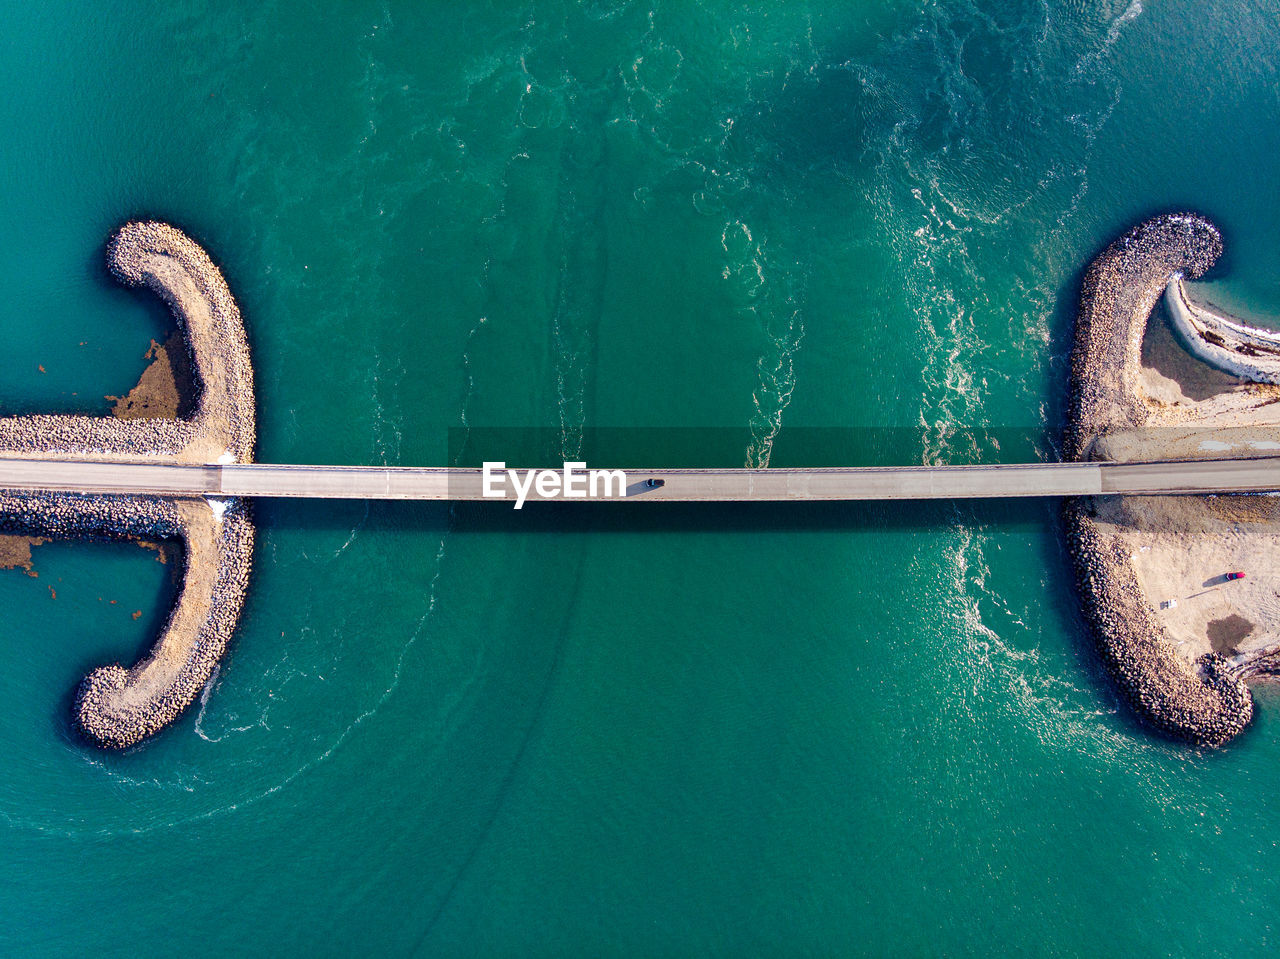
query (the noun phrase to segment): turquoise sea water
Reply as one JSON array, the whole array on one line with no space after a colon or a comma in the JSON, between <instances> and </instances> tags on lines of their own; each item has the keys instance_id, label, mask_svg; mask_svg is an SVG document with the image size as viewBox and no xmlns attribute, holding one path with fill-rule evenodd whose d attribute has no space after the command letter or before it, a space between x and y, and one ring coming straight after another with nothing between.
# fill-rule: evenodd
<instances>
[{"instance_id":1,"label":"turquoise sea water","mask_svg":"<svg viewBox=\"0 0 1280 959\"><path fill-rule=\"evenodd\" d=\"M108 231L131 216L171 218L210 249L243 306L257 368L263 461L444 465L487 431L535 427L567 456L593 427L667 429L705 466L1055 458L1079 271L1099 247L1138 218L1176 206L1204 210L1225 230L1218 294L1263 315L1280 316L1280 25L1275 4L1117 0L862 2L215 3L4 4L0 159L1 411L94 410L131 386L169 321L158 305L108 282L101 261ZM1280 696L1263 690L1256 726L1224 752L1202 754L1152 737L1118 706L1081 629L1052 503L570 509L322 503L263 503L254 584L235 646L202 700L173 730L126 756L95 753L69 733L70 692L89 667L142 653L174 594L169 569L135 546L63 543L36 551L37 577L0 573L0 951L7 955L990 955L1241 955L1271 946L1280 890L1275 803L1280 787Z\"/></svg>"}]
</instances>

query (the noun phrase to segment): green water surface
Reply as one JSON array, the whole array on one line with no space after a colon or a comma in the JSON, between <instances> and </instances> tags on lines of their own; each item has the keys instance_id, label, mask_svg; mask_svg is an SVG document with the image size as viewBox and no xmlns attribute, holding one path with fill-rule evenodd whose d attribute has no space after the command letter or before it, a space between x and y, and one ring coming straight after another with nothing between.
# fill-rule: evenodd
<instances>
[{"instance_id":1,"label":"green water surface","mask_svg":"<svg viewBox=\"0 0 1280 959\"><path fill-rule=\"evenodd\" d=\"M568 457L592 427L668 429L706 466L1054 459L1061 426L1074 301L1082 268L1105 242L1147 214L1188 206L1212 216L1227 237L1218 289L1262 314L1280 315L1280 99L1277 4L1063 0L819 2L299 2L7 3L0 61L1 413L95 410L131 386L170 322L156 302L111 284L102 266L105 237L130 216L172 219L210 249L242 305L256 362L262 461L447 465L472 431L539 429ZM35 576L0 573L0 951L6 955L764 956L769 955L1235 955L1264 951L1280 904L1276 798L1280 790L1280 697L1262 690L1255 726L1225 751L1201 754L1151 736L1120 706L1083 634L1053 503L583 508L264 502L253 585L235 644L200 702L152 744L120 756L93 751L70 732L70 692L92 666L142 655L175 595L171 569L135 546L65 543L37 549Z\"/></svg>"}]
</instances>

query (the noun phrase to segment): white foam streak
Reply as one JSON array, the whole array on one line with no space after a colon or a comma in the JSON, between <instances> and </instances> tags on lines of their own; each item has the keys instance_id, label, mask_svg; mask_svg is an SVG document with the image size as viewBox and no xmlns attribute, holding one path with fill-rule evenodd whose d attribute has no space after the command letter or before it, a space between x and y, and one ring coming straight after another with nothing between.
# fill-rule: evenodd
<instances>
[{"instance_id":1,"label":"white foam streak","mask_svg":"<svg viewBox=\"0 0 1280 959\"><path fill-rule=\"evenodd\" d=\"M1144 9L1141 0L1131 0L1130 4L1121 16L1111 23L1107 35L1107 46L1109 47L1115 44L1118 40L1124 27L1143 13Z\"/></svg>"},{"instance_id":2,"label":"white foam streak","mask_svg":"<svg viewBox=\"0 0 1280 959\"><path fill-rule=\"evenodd\" d=\"M345 542L336 550L331 559L336 559L342 555L356 540L367 522L370 512L369 502L367 500L364 505L364 512L360 520L352 530Z\"/></svg>"},{"instance_id":3,"label":"white foam streak","mask_svg":"<svg viewBox=\"0 0 1280 959\"><path fill-rule=\"evenodd\" d=\"M803 312L799 305L800 296L791 288L797 282L798 264L772 283L768 278L771 273L765 242L756 238L748 223L736 220L726 224L719 239L726 257L721 277L729 284L733 299L738 303L737 314L743 321L760 329L765 339L765 348L755 361L757 384L752 396L753 411L750 421L752 439L744 455L747 468L768 468L774 441L781 429L784 415L796 387L795 358L804 337Z\"/></svg>"}]
</instances>

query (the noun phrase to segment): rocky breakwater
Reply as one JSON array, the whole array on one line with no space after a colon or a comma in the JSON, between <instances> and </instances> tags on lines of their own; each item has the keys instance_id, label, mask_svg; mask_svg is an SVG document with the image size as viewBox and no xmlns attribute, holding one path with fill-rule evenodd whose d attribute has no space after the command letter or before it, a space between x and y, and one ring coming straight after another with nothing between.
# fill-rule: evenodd
<instances>
[{"instance_id":1,"label":"rocky breakwater","mask_svg":"<svg viewBox=\"0 0 1280 959\"><path fill-rule=\"evenodd\" d=\"M0 531L43 536L100 536L112 538L177 538L184 544L183 586L168 621L148 656L129 669L115 663L92 671L80 684L75 705L77 726L96 744L119 748L134 745L172 722L198 695L223 654L238 622L250 570L254 533L246 502L234 499L79 494L9 490L0 492ZM115 419L108 417L38 415L0 418L0 457L187 464L251 462L256 434L252 367L241 314L220 272L201 247L175 227L157 222L132 222L119 229L107 246L111 273L125 284L147 286L167 303L185 340L197 394L189 419Z\"/></svg>"},{"instance_id":2,"label":"rocky breakwater","mask_svg":"<svg viewBox=\"0 0 1280 959\"><path fill-rule=\"evenodd\" d=\"M1106 663L1124 697L1141 716L1165 733L1196 745L1215 746L1224 744L1243 730L1251 720L1253 708L1250 692L1223 656L1207 652L1192 662L1181 656L1138 581L1131 560L1131 548L1122 538L1109 534L1090 513L1088 505L1077 502L1067 506L1067 521L1071 552L1084 610Z\"/></svg>"},{"instance_id":3,"label":"rocky breakwater","mask_svg":"<svg viewBox=\"0 0 1280 959\"><path fill-rule=\"evenodd\" d=\"M1193 406L1155 402L1144 388L1142 345L1151 311L1174 276L1200 277L1222 253L1219 230L1199 215L1180 213L1157 217L1132 229L1106 248L1090 265L1082 287L1071 366L1071 397L1063 450L1068 460L1181 458L1170 454L1183 434L1173 427L1198 421ZM1220 654L1185 652L1188 642L1173 639L1142 585L1134 563L1140 552L1154 547L1138 545L1129 515L1100 499L1068 500L1065 513L1068 536L1084 610L1104 659L1122 692L1138 713L1160 730L1196 745L1222 745L1243 730L1252 718L1253 704L1248 689ZM1172 538L1158 548L1177 548Z\"/></svg>"}]
</instances>

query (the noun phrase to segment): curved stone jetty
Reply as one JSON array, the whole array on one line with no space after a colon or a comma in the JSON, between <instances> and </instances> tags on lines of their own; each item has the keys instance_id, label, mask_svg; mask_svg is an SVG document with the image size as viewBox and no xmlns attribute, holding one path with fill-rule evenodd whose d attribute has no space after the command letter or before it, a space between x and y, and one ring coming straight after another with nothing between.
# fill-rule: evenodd
<instances>
[{"instance_id":1,"label":"curved stone jetty","mask_svg":"<svg viewBox=\"0 0 1280 959\"><path fill-rule=\"evenodd\" d=\"M1065 459L1075 461L1113 456L1091 456L1092 446L1109 433L1146 426L1154 413L1135 388L1141 377L1141 347L1149 316L1174 275L1201 276L1222 254L1221 234L1207 219L1188 213L1158 216L1137 226L1112 243L1090 264L1082 284L1071 363L1071 393L1064 447Z\"/></svg>"},{"instance_id":2,"label":"curved stone jetty","mask_svg":"<svg viewBox=\"0 0 1280 959\"><path fill-rule=\"evenodd\" d=\"M238 622L251 565L254 529L244 500L0 491L0 530L34 535L181 538L185 547L183 587L170 617L150 655L128 670L117 664L96 669L81 683L76 698L76 719L81 730L98 745L119 748L134 745L172 721L198 694L221 657ZM199 245L173 226L155 222L130 222L109 241L108 260L112 274L126 284L147 286L169 305L188 348L198 396L190 419L115 419L107 417L34 415L0 419L0 457L198 464L252 462L256 429L252 366L240 312L218 268Z\"/></svg>"},{"instance_id":3,"label":"curved stone jetty","mask_svg":"<svg viewBox=\"0 0 1280 959\"><path fill-rule=\"evenodd\" d=\"M1074 501L1067 507L1067 522L1073 560L1086 617L1094 632L1102 655L1122 694L1139 714L1162 731L1196 745L1222 746L1246 727L1252 718L1253 704L1248 689L1222 656L1207 652L1191 663L1180 655L1140 584L1131 559L1131 549L1122 537L1111 535L1086 506Z\"/></svg>"},{"instance_id":4,"label":"curved stone jetty","mask_svg":"<svg viewBox=\"0 0 1280 959\"><path fill-rule=\"evenodd\" d=\"M1217 650L1238 638L1220 639L1235 620L1252 627L1235 609L1256 593L1215 594L1229 582L1221 572L1244 564L1265 537L1275 538L1271 507L1227 502L1235 497L1068 499L1064 517L1085 614L1118 686L1140 715L1169 734L1197 745L1221 746L1249 724L1254 704L1242 679L1250 655L1232 647L1230 658ZM1198 400L1184 394L1179 383L1144 363L1143 346L1150 315L1172 280L1200 277L1223 252L1219 231L1205 218L1188 212L1149 219L1111 244L1092 262L1083 281L1071 368L1071 395L1063 449L1066 460L1141 461L1221 457L1226 449L1280 449L1280 425L1274 388L1225 384ZM1253 586L1258 596L1272 585Z\"/></svg>"}]
</instances>

